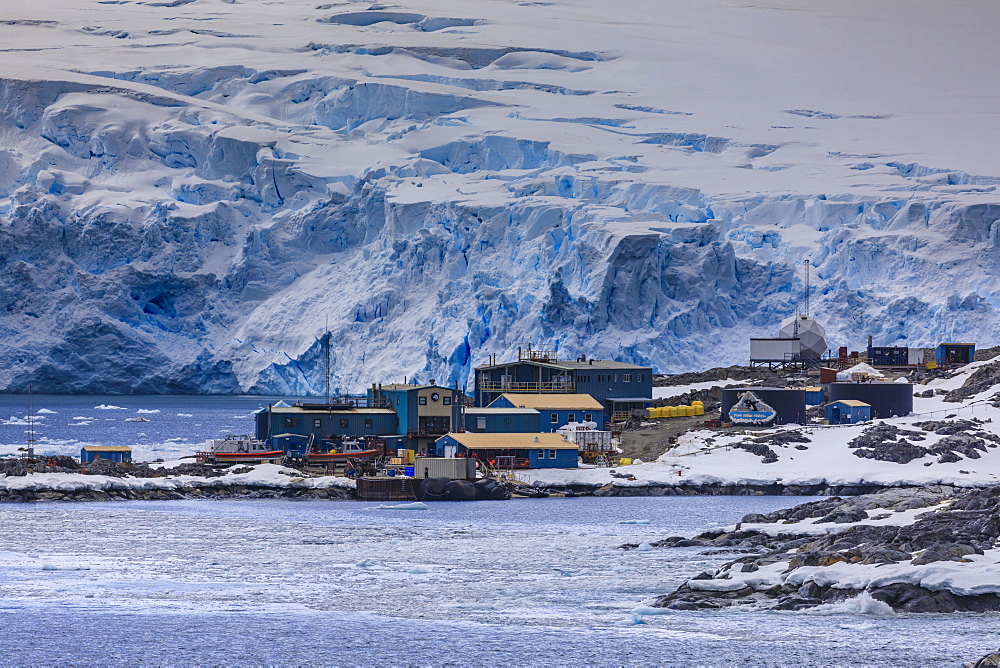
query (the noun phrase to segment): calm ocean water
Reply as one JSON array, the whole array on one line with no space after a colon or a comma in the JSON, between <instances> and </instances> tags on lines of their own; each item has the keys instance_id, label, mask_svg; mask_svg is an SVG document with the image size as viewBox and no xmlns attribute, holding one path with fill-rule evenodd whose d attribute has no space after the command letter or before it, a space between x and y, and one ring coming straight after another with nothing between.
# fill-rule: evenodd
<instances>
[{"instance_id":1,"label":"calm ocean water","mask_svg":"<svg viewBox=\"0 0 1000 668\"><path fill-rule=\"evenodd\" d=\"M0 505L0 615L4 664L161 665L908 665L957 666L998 646L1000 619L997 615L871 615L847 608L810 614L739 611L649 614L648 600L728 558L694 549L620 551L618 546L736 521L745 512L765 512L803 500L771 497L678 497L669 498L586 498L431 504L428 510L385 510L366 502L204 501Z\"/></svg>"}]
</instances>

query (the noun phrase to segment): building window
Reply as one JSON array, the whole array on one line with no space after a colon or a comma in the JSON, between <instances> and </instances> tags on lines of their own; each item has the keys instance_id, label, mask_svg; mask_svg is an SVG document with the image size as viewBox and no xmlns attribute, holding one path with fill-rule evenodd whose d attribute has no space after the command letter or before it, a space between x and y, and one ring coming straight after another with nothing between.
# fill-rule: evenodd
<instances>
[{"instance_id":1,"label":"building window","mask_svg":"<svg viewBox=\"0 0 1000 668\"><path fill-rule=\"evenodd\" d=\"M445 395L442 400L443 400L443 405L447 406L452 404L452 397L449 395Z\"/></svg>"},{"instance_id":2,"label":"building window","mask_svg":"<svg viewBox=\"0 0 1000 668\"><path fill-rule=\"evenodd\" d=\"M571 422L576 422L576 417L575 413L569 413L567 419L568 422L573 423Z\"/></svg>"},{"instance_id":3,"label":"building window","mask_svg":"<svg viewBox=\"0 0 1000 668\"><path fill-rule=\"evenodd\" d=\"M592 422L593 420L593 414L591 413L586 413L585 416L585 421L588 422Z\"/></svg>"},{"instance_id":4,"label":"building window","mask_svg":"<svg viewBox=\"0 0 1000 668\"><path fill-rule=\"evenodd\" d=\"M581 376L577 376L577 382L580 383L589 383L590 379L589 375L585 375Z\"/></svg>"},{"instance_id":5,"label":"building window","mask_svg":"<svg viewBox=\"0 0 1000 668\"><path fill-rule=\"evenodd\" d=\"M617 383L618 381L618 376L616 373L614 376L614 382Z\"/></svg>"},{"instance_id":6,"label":"building window","mask_svg":"<svg viewBox=\"0 0 1000 668\"><path fill-rule=\"evenodd\" d=\"M604 381L604 375L602 374L598 374L598 381L599 383L603 383Z\"/></svg>"},{"instance_id":7,"label":"building window","mask_svg":"<svg viewBox=\"0 0 1000 668\"><path fill-rule=\"evenodd\" d=\"M487 426L487 422L486 417L482 416L478 416L476 419L476 427L478 431L482 432L486 431Z\"/></svg>"},{"instance_id":8,"label":"building window","mask_svg":"<svg viewBox=\"0 0 1000 668\"><path fill-rule=\"evenodd\" d=\"M340 418L339 423L340 429L345 429L345 430L349 428L349 420L346 418Z\"/></svg>"},{"instance_id":9,"label":"building window","mask_svg":"<svg viewBox=\"0 0 1000 668\"><path fill-rule=\"evenodd\" d=\"M320 418L314 418L313 421L313 428L322 428L322 419Z\"/></svg>"},{"instance_id":10,"label":"building window","mask_svg":"<svg viewBox=\"0 0 1000 668\"><path fill-rule=\"evenodd\" d=\"M631 379L631 374L623 374L623 382L631 382L632 378Z\"/></svg>"},{"instance_id":11,"label":"building window","mask_svg":"<svg viewBox=\"0 0 1000 668\"><path fill-rule=\"evenodd\" d=\"M299 427L299 417L284 417L284 424L286 428L295 428Z\"/></svg>"},{"instance_id":12,"label":"building window","mask_svg":"<svg viewBox=\"0 0 1000 668\"><path fill-rule=\"evenodd\" d=\"M373 429L373 418L365 418L364 421L364 428L367 429Z\"/></svg>"},{"instance_id":13,"label":"building window","mask_svg":"<svg viewBox=\"0 0 1000 668\"><path fill-rule=\"evenodd\" d=\"M548 452L549 454L549 458L552 459L556 459L556 450L552 449L551 448Z\"/></svg>"},{"instance_id":14,"label":"building window","mask_svg":"<svg viewBox=\"0 0 1000 668\"><path fill-rule=\"evenodd\" d=\"M644 374L638 374L638 382L644 382Z\"/></svg>"},{"instance_id":15,"label":"building window","mask_svg":"<svg viewBox=\"0 0 1000 668\"><path fill-rule=\"evenodd\" d=\"M425 396L421 396L419 397L418 398L418 404L421 405L427 405L427 397Z\"/></svg>"},{"instance_id":16,"label":"building window","mask_svg":"<svg viewBox=\"0 0 1000 668\"><path fill-rule=\"evenodd\" d=\"M545 451L543 450L539 450L538 449L537 454L538 459L544 459L545 457Z\"/></svg>"},{"instance_id":17,"label":"building window","mask_svg":"<svg viewBox=\"0 0 1000 668\"><path fill-rule=\"evenodd\" d=\"M550 422L553 424L557 424L559 421L558 414L556 413L551 413L550 418Z\"/></svg>"}]
</instances>

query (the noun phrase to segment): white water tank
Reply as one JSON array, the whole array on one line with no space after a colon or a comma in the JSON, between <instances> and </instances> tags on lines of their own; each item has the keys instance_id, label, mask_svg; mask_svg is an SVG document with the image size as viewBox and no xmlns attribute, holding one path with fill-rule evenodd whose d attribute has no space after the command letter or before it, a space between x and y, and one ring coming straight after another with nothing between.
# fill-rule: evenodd
<instances>
[{"instance_id":1,"label":"white water tank","mask_svg":"<svg viewBox=\"0 0 1000 668\"><path fill-rule=\"evenodd\" d=\"M796 315L783 321L780 326L778 336L782 338L798 338L801 342L801 359L819 359L827 350L827 345L825 337L825 329L815 319L802 315Z\"/></svg>"}]
</instances>

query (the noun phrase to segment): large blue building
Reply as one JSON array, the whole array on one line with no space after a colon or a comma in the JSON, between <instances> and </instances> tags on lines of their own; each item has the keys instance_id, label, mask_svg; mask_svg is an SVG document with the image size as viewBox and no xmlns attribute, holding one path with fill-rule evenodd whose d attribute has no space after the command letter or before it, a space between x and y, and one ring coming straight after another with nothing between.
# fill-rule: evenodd
<instances>
[{"instance_id":1,"label":"large blue building","mask_svg":"<svg viewBox=\"0 0 1000 668\"><path fill-rule=\"evenodd\" d=\"M627 416L632 409L643 408L652 401L652 367L605 360L591 359L582 356L571 361L559 360L555 351L520 350L516 361L483 365L475 369L475 405L479 407L491 406L502 394L588 394L602 404L606 418L616 420Z\"/></svg>"},{"instance_id":2,"label":"large blue building","mask_svg":"<svg viewBox=\"0 0 1000 668\"><path fill-rule=\"evenodd\" d=\"M259 411L255 416L257 439L271 442L274 449L300 448L303 442L313 435L318 440L335 440L346 437L377 436L385 439L388 447L411 449L419 453L427 453L428 445L441 435L462 428L461 413L463 398L458 390L435 385L395 384L370 388L366 397L352 397L340 398L330 403L300 403L293 406L273 405Z\"/></svg>"}]
</instances>

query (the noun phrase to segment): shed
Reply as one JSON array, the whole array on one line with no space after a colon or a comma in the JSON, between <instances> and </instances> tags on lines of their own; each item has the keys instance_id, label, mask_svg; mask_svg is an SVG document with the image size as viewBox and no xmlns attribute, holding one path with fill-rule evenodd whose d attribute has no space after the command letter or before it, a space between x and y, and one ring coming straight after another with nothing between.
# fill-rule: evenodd
<instances>
[{"instance_id":1,"label":"shed","mask_svg":"<svg viewBox=\"0 0 1000 668\"><path fill-rule=\"evenodd\" d=\"M824 398L824 389L820 386L809 386L802 388L805 392L806 405L811 406L818 406L823 404Z\"/></svg>"},{"instance_id":2,"label":"shed","mask_svg":"<svg viewBox=\"0 0 1000 668\"><path fill-rule=\"evenodd\" d=\"M942 343L935 349L935 360L939 366L944 365L962 365L971 363L975 357L975 343Z\"/></svg>"},{"instance_id":3,"label":"shed","mask_svg":"<svg viewBox=\"0 0 1000 668\"><path fill-rule=\"evenodd\" d=\"M854 424L871 420L872 414L871 405L861 401L847 399L834 401L826 405L824 409L826 418L831 425L840 424Z\"/></svg>"},{"instance_id":4,"label":"shed","mask_svg":"<svg viewBox=\"0 0 1000 668\"><path fill-rule=\"evenodd\" d=\"M493 434L483 433L452 433L441 437L435 443L438 453L448 456L464 456L478 459L495 468L575 468L578 464L579 446L569 441L559 434L551 433L532 434L526 433Z\"/></svg>"},{"instance_id":5,"label":"shed","mask_svg":"<svg viewBox=\"0 0 1000 668\"><path fill-rule=\"evenodd\" d=\"M84 446L81 450L81 463L88 463L99 459L108 460L119 463L132 461L132 449L127 446Z\"/></svg>"}]
</instances>

